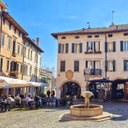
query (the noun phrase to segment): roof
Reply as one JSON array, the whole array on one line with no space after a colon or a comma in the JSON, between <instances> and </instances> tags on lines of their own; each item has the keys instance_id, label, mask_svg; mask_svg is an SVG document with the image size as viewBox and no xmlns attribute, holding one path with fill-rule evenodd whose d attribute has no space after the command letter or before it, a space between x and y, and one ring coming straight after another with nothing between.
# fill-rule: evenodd
<instances>
[{"instance_id":1,"label":"roof","mask_svg":"<svg viewBox=\"0 0 128 128\"><path fill-rule=\"evenodd\" d=\"M7 5L2 2L4 1L0 0L0 5L1 5L3 9L7 9Z\"/></svg>"},{"instance_id":2,"label":"roof","mask_svg":"<svg viewBox=\"0 0 128 128\"><path fill-rule=\"evenodd\" d=\"M16 28L22 33L25 35L28 35L28 33L17 23L11 15L7 12L3 11L2 13L3 17L4 17Z\"/></svg>"},{"instance_id":3,"label":"roof","mask_svg":"<svg viewBox=\"0 0 128 128\"><path fill-rule=\"evenodd\" d=\"M25 39L38 49L40 52L44 52L39 46L35 44L36 43L29 38L30 37L24 36Z\"/></svg>"},{"instance_id":4,"label":"roof","mask_svg":"<svg viewBox=\"0 0 128 128\"><path fill-rule=\"evenodd\" d=\"M124 24L120 25L112 25L108 27L104 27L94 28L90 28L86 29L84 28L80 30L68 31L64 32L52 33L51 35L56 38L57 38L58 35L64 35L79 34L100 34L109 33L120 32L124 32L128 31L128 24Z\"/></svg>"}]
</instances>

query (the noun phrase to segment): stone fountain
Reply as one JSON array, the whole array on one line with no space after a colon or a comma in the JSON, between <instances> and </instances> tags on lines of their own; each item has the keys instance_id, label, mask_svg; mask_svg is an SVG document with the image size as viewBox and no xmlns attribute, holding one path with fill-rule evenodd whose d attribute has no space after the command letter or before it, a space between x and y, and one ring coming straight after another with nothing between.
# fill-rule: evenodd
<instances>
[{"instance_id":1,"label":"stone fountain","mask_svg":"<svg viewBox=\"0 0 128 128\"><path fill-rule=\"evenodd\" d=\"M85 99L85 103L84 104L72 105L70 108L70 113L65 114L61 117L60 121L63 120L100 120L100 121L104 120L111 119L112 115L112 114L103 111L103 107L102 105L94 104L90 104L90 97L93 96L93 93L89 91L84 91L83 90L82 95Z\"/></svg>"},{"instance_id":2,"label":"stone fountain","mask_svg":"<svg viewBox=\"0 0 128 128\"><path fill-rule=\"evenodd\" d=\"M93 96L93 93L89 91L85 91L81 93L83 94L82 95L85 99L85 104L72 105L70 108L70 115L74 116L85 117L91 117L101 115L103 114L103 106L101 105L94 104L90 104L90 97Z\"/></svg>"}]
</instances>

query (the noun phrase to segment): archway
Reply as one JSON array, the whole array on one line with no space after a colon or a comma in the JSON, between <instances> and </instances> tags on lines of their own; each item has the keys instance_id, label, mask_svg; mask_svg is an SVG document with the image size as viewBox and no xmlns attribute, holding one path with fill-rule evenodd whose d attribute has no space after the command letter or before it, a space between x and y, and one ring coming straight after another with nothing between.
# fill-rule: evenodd
<instances>
[{"instance_id":1,"label":"archway","mask_svg":"<svg viewBox=\"0 0 128 128\"><path fill-rule=\"evenodd\" d=\"M61 96L63 99L66 95L75 96L78 98L80 98L81 93L81 89L79 85L75 82L69 81L71 82L68 82L64 83L62 87L61 88Z\"/></svg>"}]
</instances>

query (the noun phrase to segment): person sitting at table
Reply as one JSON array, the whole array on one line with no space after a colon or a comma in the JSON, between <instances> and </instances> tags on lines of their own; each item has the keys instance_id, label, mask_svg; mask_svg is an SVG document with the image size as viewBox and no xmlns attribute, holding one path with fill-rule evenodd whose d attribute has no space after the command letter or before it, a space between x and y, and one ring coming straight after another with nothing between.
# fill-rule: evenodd
<instances>
[{"instance_id":1,"label":"person sitting at table","mask_svg":"<svg viewBox=\"0 0 128 128\"><path fill-rule=\"evenodd\" d=\"M34 99L36 103L36 108L39 108L40 104L41 106L40 100L41 102L41 97L36 94L34 98Z\"/></svg>"},{"instance_id":2,"label":"person sitting at table","mask_svg":"<svg viewBox=\"0 0 128 128\"><path fill-rule=\"evenodd\" d=\"M15 100L14 100L10 94L9 94L6 100L7 104L9 108L10 111L11 106L14 107Z\"/></svg>"},{"instance_id":3,"label":"person sitting at table","mask_svg":"<svg viewBox=\"0 0 128 128\"><path fill-rule=\"evenodd\" d=\"M31 95L28 95L25 99L27 105L31 110L33 106L34 104L35 106L35 102L31 97Z\"/></svg>"},{"instance_id":4,"label":"person sitting at table","mask_svg":"<svg viewBox=\"0 0 128 128\"><path fill-rule=\"evenodd\" d=\"M18 105L16 106L21 107L21 98L19 94L17 94L14 99L15 99L15 105Z\"/></svg>"}]
</instances>

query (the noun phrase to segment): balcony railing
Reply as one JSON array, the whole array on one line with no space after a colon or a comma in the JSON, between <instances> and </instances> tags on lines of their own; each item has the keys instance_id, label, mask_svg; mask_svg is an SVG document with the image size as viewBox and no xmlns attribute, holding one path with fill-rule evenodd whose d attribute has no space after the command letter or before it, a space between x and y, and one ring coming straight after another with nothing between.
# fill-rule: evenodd
<instances>
[{"instance_id":1,"label":"balcony railing","mask_svg":"<svg viewBox=\"0 0 128 128\"><path fill-rule=\"evenodd\" d=\"M91 69L91 71L90 75L102 75L102 69Z\"/></svg>"}]
</instances>

